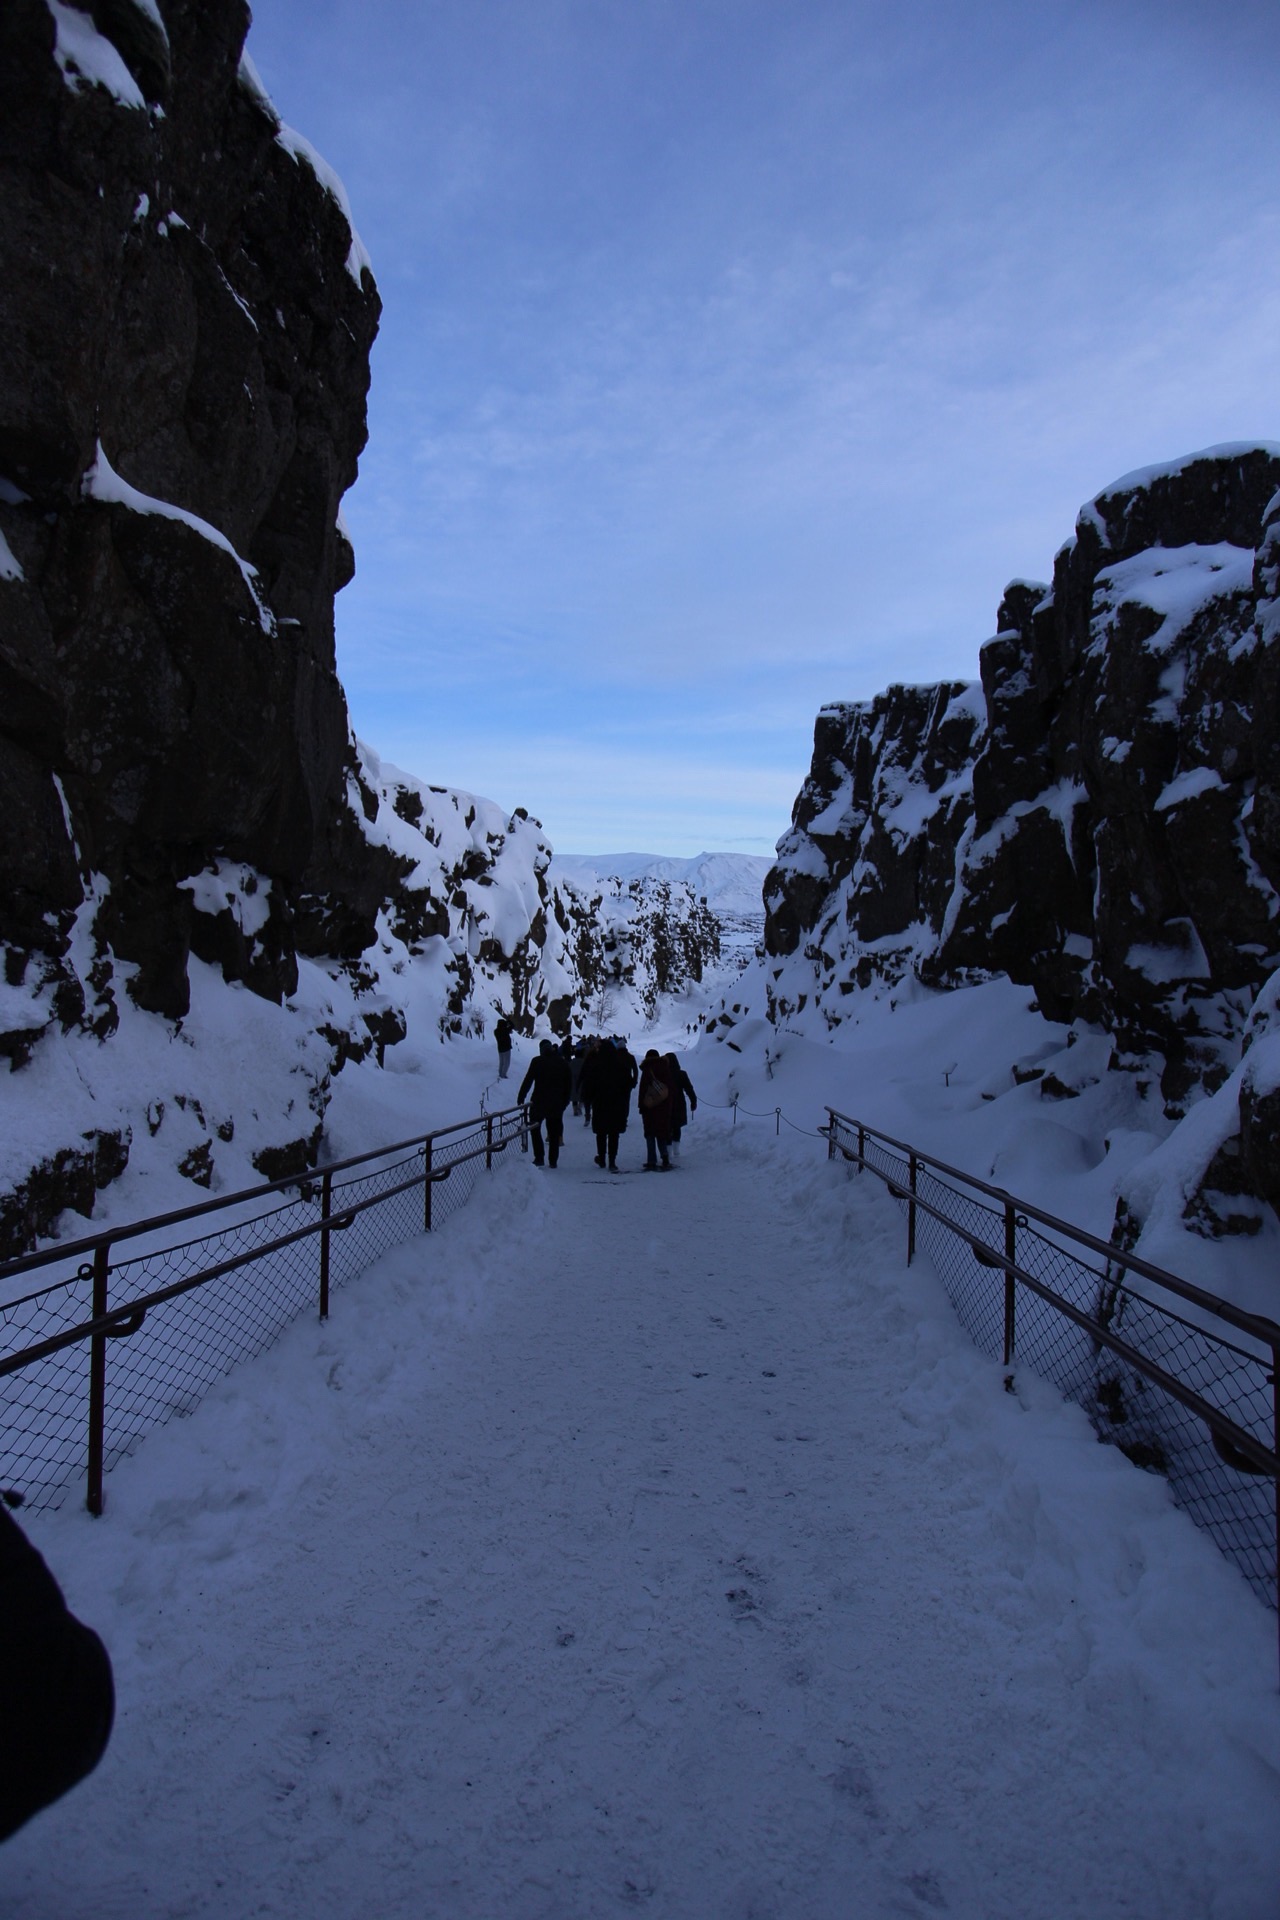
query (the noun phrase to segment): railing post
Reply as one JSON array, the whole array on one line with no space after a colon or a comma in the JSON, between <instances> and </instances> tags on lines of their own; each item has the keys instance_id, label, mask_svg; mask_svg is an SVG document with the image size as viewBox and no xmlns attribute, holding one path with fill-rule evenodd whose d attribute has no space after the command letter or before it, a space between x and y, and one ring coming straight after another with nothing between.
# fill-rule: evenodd
<instances>
[{"instance_id":1,"label":"railing post","mask_svg":"<svg viewBox=\"0 0 1280 1920\"><path fill-rule=\"evenodd\" d=\"M865 1157L865 1127L859 1123L858 1130L858 1170L859 1174L864 1170L863 1165Z\"/></svg>"},{"instance_id":2,"label":"railing post","mask_svg":"<svg viewBox=\"0 0 1280 1920\"><path fill-rule=\"evenodd\" d=\"M104 1462L106 1333L101 1331L92 1334L90 1342L89 1419L86 1505L91 1515L100 1516L104 1506L103 1483ZM93 1271L92 1314L94 1320L104 1317L108 1309L109 1242L101 1242L95 1249Z\"/></svg>"},{"instance_id":3,"label":"railing post","mask_svg":"<svg viewBox=\"0 0 1280 1920\"><path fill-rule=\"evenodd\" d=\"M782 1110L778 1105L775 1109L775 1133L776 1137L780 1137L780 1122Z\"/></svg>"},{"instance_id":4,"label":"railing post","mask_svg":"<svg viewBox=\"0 0 1280 1920\"><path fill-rule=\"evenodd\" d=\"M909 1183L910 1197L908 1205L908 1266L913 1262L916 1244L916 1208L915 1199L917 1184L917 1174L918 1164L916 1155L913 1150L910 1156L909 1169Z\"/></svg>"},{"instance_id":5,"label":"railing post","mask_svg":"<svg viewBox=\"0 0 1280 1920\"><path fill-rule=\"evenodd\" d=\"M1012 1366L1015 1348L1015 1318L1016 1284L1013 1274L1006 1268L1004 1279L1004 1347L1003 1364L1007 1370ZM1012 1263L1016 1258L1016 1214L1013 1201L1005 1200L1005 1258ZM1006 1386L1012 1382L1007 1374Z\"/></svg>"},{"instance_id":6,"label":"railing post","mask_svg":"<svg viewBox=\"0 0 1280 1920\"><path fill-rule=\"evenodd\" d=\"M327 1320L329 1311L330 1261L330 1230L328 1224L331 1212L331 1173L326 1170L322 1175L321 1198L321 1218L323 1223L320 1236L320 1284L319 1317L322 1322Z\"/></svg>"},{"instance_id":7,"label":"railing post","mask_svg":"<svg viewBox=\"0 0 1280 1920\"><path fill-rule=\"evenodd\" d=\"M485 1162L486 1171L492 1171L493 1131L493 1122L492 1115L486 1115L486 1139Z\"/></svg>"},{"instance_id":8,"label":"railing post","mask_svg":"<svg viewBox=\"0 0 1280 1920\"><path fill-rule=\"evenodd\" d=\"M430 1232L432 1228L432 1202L433 1182L431 1177L433 1162L433 1141L429 1138L424 1145L424 1231Z\"/></svg>"},{"instance_id":9,"label":"railing post","mask_svg":"<svg viewBox=\"0 0 1280 1920\"><path fill-rule=\"evenodd\" d=\"M836 1151L836 1138L837 1124L833 1109L827 1108L828 1118L827 1134L828 1150L827 1156L829 1161L835 1158Z\"/></svg>"}]
</instances>

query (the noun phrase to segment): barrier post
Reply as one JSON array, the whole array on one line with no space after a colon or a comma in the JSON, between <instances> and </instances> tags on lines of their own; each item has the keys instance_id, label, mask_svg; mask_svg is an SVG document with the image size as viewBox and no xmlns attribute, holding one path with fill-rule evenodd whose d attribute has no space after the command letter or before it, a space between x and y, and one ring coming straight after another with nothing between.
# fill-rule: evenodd
<instances>
[{"instance_id":1,"label":"barrier post","mask_svg":"<svg viewBox=\"0 0 1280 1920\"><path fill-rule=\"evenodd\" d=\"M106 1333L100 1330L90 1337L89 1416L86 1507L96 1517L101 1515L104 1506L103 1483L104 1459ZM92 1315L95 1320L105 1316L108 1306L109 1243L104 1241L95 1248L93 1267Z\"/></svg>"},{"instance_id":2,"label":"barrier post","mask_svg":"<svg viewBox=\"0 0 1280 1920\"><path fill-rule=\"evenodd\" d=\"M1016 1283L1012 1273L1006 1266L1004 1280L1004 1344L1003 1363L1006 1369L1011 1368L1015 1349L1015 1323ZM1005 1223L1005 1254L1008 1261L1013 1262L1016 1258L1016 1214L1013 1202L1006 1199L1004 1211ZM1006 1374L1006 1385L1011 1385L1011 1376Z\"/></svg>"},{"instance_id":3,"label":"barrier post","mask_svg":"<svg viewBox=\"0 0 1280 1920\"><path fill-rule=\"evenodd\" d=\"M858 1130L858 1170L859 1174L864 1170L865 1148L865 1127L859 1123Z\"/></svg>"},{"instance_id":4,"label":"barrier post","mask_svg":"<svg viewBox=\"0 0 1280 1920\"><path fill-rule=\"evenodd\" d=\"M433 1183L431 1178L433 1162L433 1141L429 1137L424 1146L424 1231L430 1232L432 1228L432 1199Z\"/></svg>"},{"instance_id":5,"label":"barrier post","mask_svg":"<svg viewBox=\"0 0 1280 1920\"><path fill-rule=\"evenodd\" d=\"M320 1236L320 1284L319 1317L322 1322L327 1320L329 1311L330 1259L330 1235L329 1222L331 1210L331 1173L327 1170L322 1174L321 1197L321 1219L323 1223Z\"/></svg>"},{"instance_id":6,"label":"barrier post","mask_svg":"<svg viewBox=\"0 0 1280 1920\"><path fill-rule=\"evenodd\" d=\"M836 1142L837 1124L834 1112L828 1107L827 1145L828 1149L827 1157L829 1161L834 1159L836 1151Z\"/></svg>"},{"instance_id":7,"label":"barrier post","mask_svg":"<svg viewBox=\"0 0 1280 1920\"><path fill-rule=\"evenodd\" d=\"M908 1266L913 1262L916 1245L916 1206L915 1199L917 1184L917 1174L918 1164L916 1155L913 1150L910 1155L909 1170L909 1181L910 1197L908 1205Z\"/></svg>"},{"instance_id":8,"label":"barrier post","mask_svg":"<svg viewBox=\"0 0 1280 1920\"><path fill-rule=\"evenodd\" d=\"M486 1171L492 1171L493 1129L493 1122L492 1115L486 1115L486 1138L485 1165Z\"/></svg>"}]
</instances>

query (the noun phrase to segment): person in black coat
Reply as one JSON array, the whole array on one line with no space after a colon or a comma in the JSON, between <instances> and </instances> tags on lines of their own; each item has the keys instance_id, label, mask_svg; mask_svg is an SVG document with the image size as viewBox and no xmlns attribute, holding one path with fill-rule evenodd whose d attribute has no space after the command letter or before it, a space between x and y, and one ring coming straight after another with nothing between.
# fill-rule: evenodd
<instances>
[{"instance_id":1,"label":"person in black coat","mask_svg":"<svg viewBox=\"0 0 1280 1920\"><path fill-rule=\"evenodd\" d=\"M506 1078L510 1069L513 1038L513 1030L509 1021L504 1016L495 1024L494 1035L498 1057L498 1079Z\"/></svg>"},{"instance_id":2,"label":"person in black coat","mask_svg":"<svg viewBox=\"0 0 1280 1920\"><path fill-rule=\"evenodd\" d=\"M672 1157L678 1157L678 1150L683 1128L688 1123L690 1112L697 1112L697 1097L691 1082L674 1053L669 1053L662 1058L666 1074L673 1091L673 1105L671 1125L670 1146Z\"/></svg>"},{"instance_id":3,"label":"person in black coat","mask_svg":"<svg viewBox=\"0 0 1280 1920\"><path fill-rule=\"evenodd\" d=\"M114 1687L110 1660L99 1637L69 1612L59 1586L40 1555L0 1503L0 1842L90 1773L105 1752L114 1720Z\"/></svg>"},{"instance_id":4,"label":"person in black coat","mask_svg":"<svg viewBox=\"0 0 1280 1920\"><path fill-rule=\"evenodd\" d=\"M635 1065L631 1054L611 1040L605 1038L584 1062L582 1089L584 1102L589 1106L596 1137L596 1165L616 1170L620 1136L626 1130Z\"/></svg>"},{"instance_id":5,"label":"person in black coat","mask_svg":"<svg viewBox=\"0 0 1280 1920\"><path fill-rule=\"evenodd\" d=\"M517 1098L522 1105L532 1090L529 1111L534 1165L544 1165L542 1127L545 1122L547 1136L546 1163L552 1168L556 1168L564 1130L563 1115L570 1098L571 1084L569 1064L549 1039L544 1039L521 1084Z\"/></svg>"}]
</instances>

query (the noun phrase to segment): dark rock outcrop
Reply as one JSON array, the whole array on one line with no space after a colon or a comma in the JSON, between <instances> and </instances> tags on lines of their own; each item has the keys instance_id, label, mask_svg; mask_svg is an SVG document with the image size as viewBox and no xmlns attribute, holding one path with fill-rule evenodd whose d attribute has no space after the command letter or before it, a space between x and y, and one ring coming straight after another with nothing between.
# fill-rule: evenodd
<instances>
[{"instance_id":1,"label":"dark rock outcrop","mask_svg":"<svg viewBox=\"0 0 1280 1920\"><path fill-rule=\"evenodd\" d=\"M1015 581L1001 602L997 635L980 650L983 721L944 740L925 717L956 713L956 688L896 690L865 706L824 709L816 724L814 763L766 889L771 1018L783 1020L812 1000L836 1023L846 994L877 976L948 986L1000 972L1031 986L1050 1019L1089 1022L1113 1035L1113 1066L1157 1064L1168 1117L1225 1084L1239 1064L1248 1010L1280 962L1280 448L1222 447L1119 481L1083 508L1049 586ZM1205 1176L1207 1192L1278 1194L1276 1094L1255 1075L1244 1079L1235 1133Z\"/></svg>"},{"instance_id":2,"label":"dark rock outcrop","mask_svg":"<svg viewBox=\"0 0 1280 1920\"><path fill-rule=\"evenodd\" d=\"M159 11L123 0L53 10L41 0L13 0L0 13L0 514L0 921L6 993L0 1049L21 1073L50 1033L112 1036L123 995L178 1025L189 1012L192 955L276 1004L296 988L299 952L357 953L368 945L394 868L363 840L347 796L355 758L334 657L333 597L354 566L337 511L365 440L365 406L379 298L333 175L279 120L242 53L250 14L241 0L162 0ZM54 1150L12 1183L2 1210L9 1249L41 1232L65 1205L83 1211L128 1158L101 1145ZM198 1185L212 1178L211 1140L195 1139L177 1164ZM326 1072L313 1070L308 1102L322 1106Z\"/></svg>"},{"instance_id":3,"label":"dark rock outcrop","mask_svg":"<svg viewBox=\"0 0 1280 1920\"><path fill-rule=\"evenodd\" d=\"M956 909L934 963L937 978L992 965L1031 985L1051 1018L1088 1018L1111 1029L1123 1051L1164 1055L1164 1088L1170 1111L1180 1111L1192 1086L1221 1084L1237 1056L1242 1015L1280 957L1279 902L1271 884L1277 849L1256 805L1259 753L1268 751L1262 692L1274 668L1261 632L1255 558L1280 477L1280 453L1259 447L1200 456L1109 489L1081 512L1075 539L1058 555L1053 585L1031 606L1027 593L981 656L991 718L986 745L974 769L975 819L958 875Z\"/></svg>"},{"instance_id":4,"label":"dark rock outcrop","mask_svg":"<svg viewBox=\"0 0 1280 1920\"><path fill-rule=\"evenodd\" d=\"M187 1011L187 953L206 953L257 991L278 998L291 986L294 949L321 920L351 948L369 944L380 886L375 864L357 853L345 797L350 758L345 700L334 669L333 598L353 564L337 511L364 442L368 362L380 304L341 205L276 117L241 57L249 11L239 0L163 0L164 28L129 0L74 13L74 36L41 0L12 0L0 18L0 323L0 535L0 927L11 949L62 971L70 921L87 899L89 874L103 878L94 931L99 952L130 963L128 989L138 1004L177 1018ZM252 956L227 929L202 929L183 883L218 858L244 863L267 879L276 902L272 929Z\"/></svg>"}]
</instances>

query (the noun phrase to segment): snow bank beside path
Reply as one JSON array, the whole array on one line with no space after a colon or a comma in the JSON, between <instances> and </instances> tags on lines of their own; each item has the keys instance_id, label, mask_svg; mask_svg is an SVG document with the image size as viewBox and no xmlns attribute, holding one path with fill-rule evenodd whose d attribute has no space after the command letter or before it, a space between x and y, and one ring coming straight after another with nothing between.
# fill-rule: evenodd
<instances>
[{"instance_id":1,"label":"snow bank beside path","mask_svg":"<svg viewBox=\"0 0 1280 1920\"><path fill-rule=\"evenodd\" d=\"M503 1168L436 1239L402 1248L339 1296L327 1327L304 1323L111 1475L107 1516L39 1515L31 1531L116 1659L121 1717L100 1773L5 1847L0 1872L11 1920L135 1920L143 1914L417 1920L424 1914L588 1920L615 1913L877 1920L945 1912L959 1920L1272 1920L1280 1867L1280 1729L1272 1619L1153 1479L1096 1443L1084 1417L1029 1381L1014 1398L963 1336L925 1265L904 1270L899 1216L878 1185L827 1165L820 1145L731 1130L700 1112L675 1178L601 1175L572 1119L561 1169Z\"/></svg>"}]
</instances>

